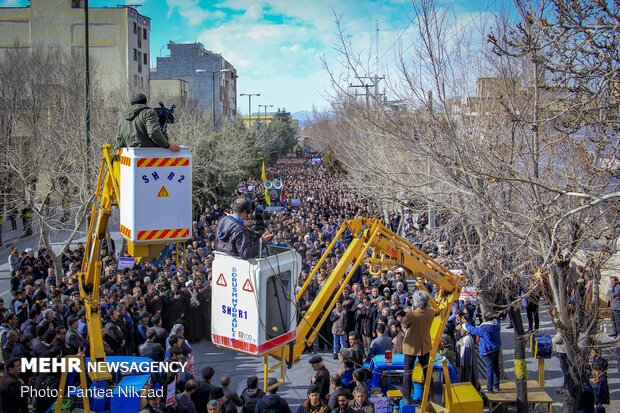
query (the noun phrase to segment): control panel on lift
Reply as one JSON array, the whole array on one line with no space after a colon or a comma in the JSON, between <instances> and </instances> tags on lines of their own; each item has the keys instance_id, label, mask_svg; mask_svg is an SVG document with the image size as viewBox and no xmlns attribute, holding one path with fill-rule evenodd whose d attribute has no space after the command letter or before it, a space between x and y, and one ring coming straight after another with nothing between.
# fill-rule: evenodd
<instances>
[{"instance_id":1,"label":"control panel on lift","mask_svg":"<svg viewBox=\"0 0 620 413\"><path fill-rule=\"evenodd\" d=\"M252 260L245 260L219 252L215 252L212 281L212 342L218 346L257 356L262 355L282 345L295 340L297 323L295 291L296 280L301 269L301 256L293 249L269 246L270 255Z\"/></svg>"}]
</instances>

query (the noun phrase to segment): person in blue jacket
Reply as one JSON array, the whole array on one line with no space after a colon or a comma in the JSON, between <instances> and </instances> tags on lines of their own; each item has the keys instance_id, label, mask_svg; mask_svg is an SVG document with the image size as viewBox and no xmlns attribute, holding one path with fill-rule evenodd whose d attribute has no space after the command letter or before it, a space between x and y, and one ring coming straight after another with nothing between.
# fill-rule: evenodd
<instances>
[{"instance_id":1,"label":"person in blue jacket","mask_svg":"<svg viewBox=\"0 0 620 413\"><path fill-rule=\"evenodd\" d=\"M463 327L466 331L473 335L480 337L480 352L486 364L487 378L487 387L484 392L492 393L499 390L500 375L499 356L501 347L500 326L499 321L495 318L491 312L485 312L484 317L484 321L479 327L475 327L467 322Z\"/></svg>"}]
</instances>

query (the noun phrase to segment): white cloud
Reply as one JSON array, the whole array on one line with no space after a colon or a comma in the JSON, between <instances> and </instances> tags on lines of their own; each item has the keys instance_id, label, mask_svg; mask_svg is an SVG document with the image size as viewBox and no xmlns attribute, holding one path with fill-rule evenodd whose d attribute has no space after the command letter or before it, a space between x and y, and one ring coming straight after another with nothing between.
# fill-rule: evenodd
<instances>
[{"instance_id":1,"label":"white cloud","mask_svg":"<svg viewBox=\"0 0 620 413\"><path fill-rule=\"evenodd\" d=\"M263 9L260 5L256 4L254 4L247 8L247 9L244 15L244 18L248 20L256 21L263 17Z\"/></svg>"},{"instance_id":2,"label":"white cloud","mask_svg":"<svg viewBox=\"0 0 620 413\"><path fill-rule=\"evenodd\" d=\"M271 39L279 39L285 29L283 26L269 25L262 24L247 29L246 36L252 39L262 41L271 41Z\"/></svg>"},{"instance_id":3,"label":"white cloud","mask_svg":"<svg viewBox=\"0 0 620 413\"><path fill-rule=\"evenodd\" d=\"M338 67L337 53L334 49L337 45L335 18L340 15L354 49L361 54L369 72L361 75L375 74L375 19L379 20L380 31L379 44L379 55L382 59L378 75L387 74L388 69L381 67L388 63L392 64L398 55L400 41L411 43L415 30L405 15L413 15L409 0L394 0L380 4L367 0L336 1L330 0L296 1L286 0L230 0L210 1L208 10L204 0L167 0L171 13L177 13L190 24L196 25L202 23L202 27L194 30L186 41L198 40L209 50L219 53L237 69L239 77L237 90L241 93L261 93L261 104L271 104L283 106L290 110L310 109L311 104L323 104L322 91L329 86L329 79L323 68L320 58L323 54L332 67ZM240 107L245 114L247 110L247 103L240 102ZM212 23L214 14L220 15L217 24ZM270 94L274 96L272 102L268 101ZM283 24L274 23L282 20Z\"/></svg>"},{"instance_id":4,"label":"white cloud","mask_svg":"<svg viewBox=\"0 0 620 413\"><path fill-rule=\"evenodd\" d=\"M168 12L168 18L170 18L173 13L177 13L186 20L189 24L194 26L202 23L211 15L208 11L200 7L198 0L166 0L169 9Z\"/></svg>"},{"instance_id":5,"label":"white cloud","mask_svg":"<svg viewBox=\"0 0 620 413\"><path fill-rule=\"evenodd\" d=\"M283 52L297 52L300 50L301 46L299 44L295 44L292 46L284 46L280 47L280 50Z\"/></svg>"}]
</instances>

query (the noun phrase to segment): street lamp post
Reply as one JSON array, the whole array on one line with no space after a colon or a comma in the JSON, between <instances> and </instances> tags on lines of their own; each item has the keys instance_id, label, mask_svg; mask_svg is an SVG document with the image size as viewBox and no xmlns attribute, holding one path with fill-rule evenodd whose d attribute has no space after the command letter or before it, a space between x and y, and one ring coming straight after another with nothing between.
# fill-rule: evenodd
<instances>
[{"instance_id":1,"label":"street lamp post","mask_svg":"<svg viewBox=\"0 0 620 413\"><path fill-rule=\"evenodd\" d=\"M229 69L224 69L212 71L210 70L198 69L197 68L196 73L211 73L212 75L212 122L214 130L215 128L216 124L215 117L216 119L215 110L215 73L219 73L230 72L233 70Z\"/></svg>"},{"instance_id":2,"label":"street lamp post","mask_svg":"<svg viewBox=\"0 0 620 413\"><path fill-rule=\"evenodd\" d=\"M260 93L255 93L257 94L251 93L247 94L243 93L239 95L242 96L248 96L249 106L249 124L251 127L251 97L254 96L260 96Z\"/></svg>"},{"instance_id":3,"label":"street lamp post","mask_svg":"<svg viewBox=\"0 0 620 413\"><path fill-rule=\"evenodd\" d=\"M89 9L88 0L84 0L84 5L84 65L85 84L84 93L85 107L84 111L85 129L86 171L86 176L87 188L90 188L90 106L89 85L90 81L89 58Z\"/></svg>"},{"instance_id":4,"label":"street lamp post","mask_svg":"<svg viewBox=\"0 0 620 413\"><path fill-rule=\"evenodd\" d=\"M272 107L275 105L258 105L259 107L259 116L260 114L260 107L264 107L265 109L265 120L266 122L267 111L267 107Z\"/></svg>"}]
</instances>

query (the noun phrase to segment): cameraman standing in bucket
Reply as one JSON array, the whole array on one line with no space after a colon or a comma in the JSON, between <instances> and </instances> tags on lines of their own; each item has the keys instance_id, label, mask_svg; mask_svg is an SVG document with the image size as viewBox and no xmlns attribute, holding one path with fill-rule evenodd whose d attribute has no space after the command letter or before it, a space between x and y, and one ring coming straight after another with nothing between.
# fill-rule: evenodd
<instances>
[{"instance_id":1,"label":"cameraman standing in bucket","mask_svg":"<svg viewBox=\"0 0 620 413\"><path fill-rule=\"evenodd\" d=\"M261 244L265 244L273 238L274 234L267 231L261 235L249 229L246 222L253 209L253 203L248 197L236 197L231 204L232 213L220 219L217 229L216 240L216 250L247 260L257 257L260 254Z\"/></svg>"},{"instance_id":2,"label":"cameraman standing in bucket","mask_svg":"<svg viewBox=\"0 0 620 413\"><path fill-rule=\"evenodd\" d=\"M117 147L159 147L176 152L180 152L180 147L177 145L168 141L161 129L157 112L147 106L147 97L143 94L138 94L131 99L131 107L124 111L121 116L118 127L117 139Z\"/></svg>"}]
</instances>

